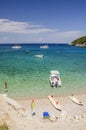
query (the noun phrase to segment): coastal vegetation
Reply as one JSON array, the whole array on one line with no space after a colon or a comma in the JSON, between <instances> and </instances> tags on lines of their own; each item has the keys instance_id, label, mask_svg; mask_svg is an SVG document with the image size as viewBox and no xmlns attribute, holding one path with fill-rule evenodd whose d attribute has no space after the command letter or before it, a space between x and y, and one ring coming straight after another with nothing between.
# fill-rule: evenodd
<instances>
[{"instance_id":1,"label":"coastal vegetation","mask_svg":"<svg viewBox=\"0 0 86 130\"><path fill-rule=\"evenodd\" d=\"M83 47L86 47L86 36L82 36L84 37L81 37L72 41L71 44L72 45Z\"/></svg>"},{"instance_id":2,"label":"coastal vegetation","mask_svg":"<svg viewBox=\"0 0 86 130\"><path fill-rule=\"evenodd\" d=\"M5 123L0 126L0 130L8 130L8 127L6 123Z\"/></svg>"}]
</instances>

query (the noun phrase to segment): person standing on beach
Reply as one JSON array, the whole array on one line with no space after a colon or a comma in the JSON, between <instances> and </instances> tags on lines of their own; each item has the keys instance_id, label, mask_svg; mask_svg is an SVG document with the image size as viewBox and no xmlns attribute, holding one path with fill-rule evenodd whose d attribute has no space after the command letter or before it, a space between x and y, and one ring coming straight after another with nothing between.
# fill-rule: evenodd
<instances>
[{"instance_id":1,"label":"person standing on beach","mask_svg":"<svg viewBox=\"0 0 86 130\"><path fill-rule=\"evenodd\" d=\"M4 91L7 92L8 92L8 86L6 81L5 84Z\"/></svg>"},{"instance_id":2,"label":"person standing on beach","mask_svg":"<svg viewBox=\"0 0 86 130\"><path fill-rule=\"evenodd\" d=\"M31 102L31 104L32 116L36 114L34 111L35 105L34 98Z\"/></svg>"}]
</instances>

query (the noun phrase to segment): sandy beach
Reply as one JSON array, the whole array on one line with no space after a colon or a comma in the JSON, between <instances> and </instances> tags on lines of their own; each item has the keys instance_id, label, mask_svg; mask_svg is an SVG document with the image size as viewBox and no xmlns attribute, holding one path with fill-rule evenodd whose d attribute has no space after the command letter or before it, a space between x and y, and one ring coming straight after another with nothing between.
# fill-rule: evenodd
<instances>
[{"instance_id":1,"label":"sandy beach","mask_svg":"<svg viewBox=\"0 0 86 130\"><path fill-rule=\"evenodd\" d=\"M62 111L60 111L56 110L50 102L48 98L47 97L43 99L35 99L35 104L34 113L35 111L36 115L32 116L31 105L31 99L21 99L23 100L18 99L14 99L18 105L17 107L16 107L11 104L7 102L5 96L4 97L1 93L0 98L0 125L4 122L6 122L10 130L38 130L51 130L55 129L62 130L85 130L86 128L86 95L84 94L75 95L83 104L83 106L78 105L71 101L68 96L62 97L64 96L58 97L54 97L60 102L62 109ZM43 116L43 112L48 112L52 120L48 119L44 119ZM8 95L7 97L9 97Z\"/></svg>"}]
</instances>

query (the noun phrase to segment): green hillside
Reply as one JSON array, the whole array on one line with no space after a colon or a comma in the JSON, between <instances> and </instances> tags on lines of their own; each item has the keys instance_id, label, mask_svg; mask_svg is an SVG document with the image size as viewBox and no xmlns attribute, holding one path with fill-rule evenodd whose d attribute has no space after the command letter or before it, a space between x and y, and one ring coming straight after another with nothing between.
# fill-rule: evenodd
<instances>
[{"instance_id":1,"label":"green hillside","mask_svg":"<svg viewBox=\"0 0 86 130\"><path fill-rule=\"evenodd\" d=\"M71 42L71 45L79 46L84 47L86 47L86 36L82 36L84 37L81 37Z\"/></svg>"}]
</instances>

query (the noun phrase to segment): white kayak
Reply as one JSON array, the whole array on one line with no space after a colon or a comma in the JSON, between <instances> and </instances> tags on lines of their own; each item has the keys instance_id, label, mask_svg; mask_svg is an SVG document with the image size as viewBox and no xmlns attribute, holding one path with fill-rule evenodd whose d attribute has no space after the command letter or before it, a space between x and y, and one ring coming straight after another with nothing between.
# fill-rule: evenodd
<instances>
[{"instance_id":1,"label":"white kayak","mask_svg":"<svg viewBox=\"0 0 86 130\"><path fill-rule=\"evenodd\" d=\"M69 96L70 99L75 103L79 105L83 106L82 102L78 100L75 96Z\"/></svg>"},{"instance_id":2,"label":"white kayak","mask_svg":"<svg viewBox=\"0 0 86 130\"><path fill-rule=\"evenodd\" d=\"M55 100L54 96L50 95L49 94L48 98L54 107L60 111L62 111L62 109L60 103L61 102L59 102L56 100Z\"/></svg>"}]
</instances>

